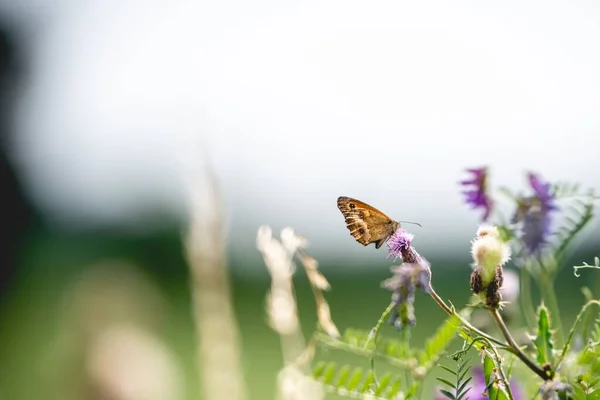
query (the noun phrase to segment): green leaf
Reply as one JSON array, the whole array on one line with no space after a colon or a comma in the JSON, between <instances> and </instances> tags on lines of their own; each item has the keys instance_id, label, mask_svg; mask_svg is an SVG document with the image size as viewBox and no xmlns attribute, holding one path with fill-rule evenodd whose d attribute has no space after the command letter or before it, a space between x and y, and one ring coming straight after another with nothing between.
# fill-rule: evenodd
<instances>
[{"instance_id":1,"label":"green leaf","mask_svg":"<svg viewBox=\"0 0 600 400\"><path fill-rule=\"evenodd\" d=\"M350 376L350 366L345 365L339 371L336 385L341 387L346 386L346 384Z\"/></svg>"},{"instance_id":2,"label":"green leaf","mask_svg":"<svg viewBox=\"0 0 600 400\"><path fill-rule=\"evenodd\" d=\"M330 362L326 367L322 377L321 378L324 384L331 384L336 374L336 365L334 362Z\"/></svg>"},{"instance_id":3,"label":"green leaf","mask_svg":"<svg viewBox=\"0 0 600 400\"><path fill-rule=\"evenodd\" d=\"M400 392L401 386L401 380L398 378L393 381L393 382L388 392L388 396L389 398L393 398ZM411 393L410 389L407 395L408 395L412 394Z\"/></svg>"},{"instance_id":4,"label":"green leaf","mask_svg":"<svg viewBox=\"0 0 600 400\"><path fill-rule=\"evenodd\" d=\"M500 236L501 240L506 243L510 241L516 236L513 230L512 230L506 226L502 225L498 225L500 226L497 226Z\"/></svg>"},{"instance_id":5,"label":"green leaf","mask_svg":"<svg viewBox=\"0 0 600 400\"><path fill-rule=\"evenodd\" d=\"M318 362L313 370L313 375L317 381L321 383L326 392L335 394L342 397L348 397L357 399L390 400L399 394L401 390L401 383L400 378L389 373L384 374L377 384L373 371L364 371L359 368L354 369L350 374L350 366L345 365L338 369L334 362ZM407 396L401 396L403 399Z\"/></svg>"},{"instance_id":6,"label":"green leaf","mask_svg":"<svg viewBox=\"0 0 600 400\"><path fill-rule=\"evenodd\" d=\"M375 395L378 396L384 394L391 382L392 377L391 373L387 372L379 381L379 384L376 389L375 391Z\"/></svg>"},{"instance_id":7,"label":"green leaf","mask_svg":"<svg viewBox=\"0 0 600 400\"><path fill-rule=\"evenodd\" d=\"M361 368L355 368L352 374L352 376L347 386L347 389L352 390L356 389L358 387L360 383L362 378L363 372Z\"/></svg>"},{"instance_id":8,"label":"green leaf","mask_svg":"<svg viewBox=\"0 0 600 400\"><path fill-rule=\"evenodd\" d=\"M363 383L361 392L367 392L371 387L371 386L375 381L375 377L372 371L367 372L367 376Z\"/></svg>"},{"instance_id":9,"label":"green leaf","mask_svg":"<svg viewBox=\"0 0 600 400\"><path fill-rule=\"evenodd\" d=\"M421 352L420 359L421 365L426 365L426 368L437 361L456 336L460 324L460 320L456 316L452 315L439 327L434 336L428 339L425 344L425 349Z\"/></svg>"},{"instance_id":10,"label":"green leaf","mask_svg":"<svg viewBox=\"0 0 600 400\"><path fill-rule=\"evenodd\" d=\"M568 224L566 232L559 235L557 242L560 243L554 254L554 258L558 261L560 261L569 245L577 235L593 218L594 214L594 205L595 197L593 192L587 196L587 201L584 203L583 210L575 210L578 218L577 221L573 220Z\"/></svg>"},{"instance_id":11,"label":"green leaf","mask_svg":"<svg viewBox=\"0 0 600 400\"><path fill-rule=\"evenodd\" d=\"M472 388L473 387L468 387L465 391L460 394L461 395L457 397L457 400L463 400L464 396L466 396L468 393ZM467 400L469 399L464 399Z\"/></svg>"},{"instance_id":12,"label":"green leaf","mask_svg":"<svg viewBox=\"0 0 600 400\"><path fill-rule=\"evenodd\" d=\"M457 392L462 394L467 392L464 392L462 391L464 391L467 384L472 380L472 376L470 376L467 380L463 381L459 388L458 388ZM467 388L467 391L470 389L471 388Z\"/></svg>"},{"instance_id":13,"label":"green leaf","mask_svg":"<svg viewBox=\"0 0 600 400\"><path fill-rule=\"evenodd\" d=\"M445 395L448 399L450 399L454 400L455 398L454 394L444 389L440 389L440 392Z\"/></svg>"},{"instance_id":14,"label":"green leaf","mask_svg":"<svg viewBox=\"0 0 600 400\"><path fill-rule=\"evenodd\" d=\"M509 397L504 388L497 381L496 365L490 356L486 354L484 360L484 367L483 365L485 381L489 399L502 400L509 400Z\"/></svg>"},{"instance_id":15,"label":"green leaf","mask_svg":"<svg viewBox=\"0 0 600 400\"><path fill-rule=\"evenodd\" d=\"M470 369L470 359L464 360L461 358L455 358L456 364L456 371L453 370L443 365L440 365L441 368L449 372L454 378L455 382L453 383L446 379L440 377L436 377L437 380L452 389L454 393L450 398L457 399L463 398L470 389L467 385L471 380L473 376L469 376L466 380L463 380L466 374ZM451 393L451 391L447 391L447 393Z\"/></svg>"},{"instance_id":16,"label":"green leaf","mask_svg":"<svg viewBox=\"0 0 600 400\"><path fill-rule=\"evenodd\" d=\"M321 377L323 374L327 365L327 363L323 361L319 361L315 366L313 369L313 377L317 379Z\"/></svg>"},{"instance_id":17,"label":"green leaf","mask_svg":"<svg viewBox=\"0 0 600 400\"><path fill-rule=\"evenodd\" d=\"M436 376L436 380L437 380L454 389L456 389L455 385L447 380L443 378L437 377Z\"/></svg>"},{"instance_id":18,"label":"green leaf","mask_svg":"<svg viewBox=\"0 0 600 400\"><path fill-rule=\"evenodd\" d=\"M537 335L534 342L537 352L537 361L542 365L548 365L552 366L554 361L553 352L554 346L552 337L550 319L548 310L546 306L542 304L538 310L538 326Z\"/></svg>"}]
</instances>

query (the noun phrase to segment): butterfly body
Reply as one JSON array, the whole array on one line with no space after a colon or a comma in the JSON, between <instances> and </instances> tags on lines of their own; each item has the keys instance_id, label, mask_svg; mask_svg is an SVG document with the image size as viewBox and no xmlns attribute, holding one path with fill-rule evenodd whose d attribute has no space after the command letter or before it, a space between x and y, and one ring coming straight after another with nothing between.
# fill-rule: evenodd
<instances>
[{"instance_id":1,"label":"butterfly body","mask_svg":"<svg viewBox=\"0 0 600 400\"><path fill-rule=\"evenodd\" d=\"M361 201L348 197L343 196L338 198L337 205L344 217L348 229L356 241L364 246L374 243L378 250L393 234L399 228L400 223L392 219L382 212L375 208Z\"/></svg>"}]
</instances>

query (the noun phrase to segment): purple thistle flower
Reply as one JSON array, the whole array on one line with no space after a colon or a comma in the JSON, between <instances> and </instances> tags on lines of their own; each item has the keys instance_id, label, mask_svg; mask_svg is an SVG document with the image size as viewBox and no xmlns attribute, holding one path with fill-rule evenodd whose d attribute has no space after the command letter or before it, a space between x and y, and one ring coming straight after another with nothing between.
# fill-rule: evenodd
<instances>
[{"instance_id":1,"label":"purple thistle flower","mask_svg":"<svg viewBox=\"0 0 600 400\"><path fill-rule=\"evenodd\" d=\"M460 184L467 187L473 187L462 192L465 196L465 203L469 205L474 209L481 208L485 210L481 221L486 221L490 216L493 206L493 201L487 192L488 168L486 167L482 167L480 168L475 168L467 169L467 171L473 175L472 179L461 181Z\"/></svg>"},{"instance_id":2,"label":"purple thistle flower","mask_svg":"<svg viewBox=\"0 0 600 400\"><path fill-rule=\"evenodd\" d=\"M530 186L534 192L533 196L521 198L518 202L518 206L512 222L523 222L523 230L522 239L529 253L533 255L538 255L543 247L548 242L548 238L551 233L551 212L557 210L554 197L551 191L551 185L542 181L538 174L528 173L528 178Z\"/></svg>"},{"instance_id":3,"label":"purple thistle flower","mask_svg":"<svg viewBox=\"0 0 600 400\"><path fill-rule=\"evenodd\" d=\"M467 396L471 400L488 400L488 396L486 392L486 386L484 373L482 368L478 366L473 369L473 379L467 387L471 388ZM510 383L510 387L514 400L521 400L525 398L518 383L513 380ZM443 400L447 399L439 390L440 388L438 387L435 394L435 400Z\"/></svg>"},{"instance_id":4,"label":"purple thistle flower","mask_svg":"<svg viewBox=\"0 0 600 400\"><path fill-rule=\"evenodd\" d=\"M405 230L400 228L391 236L388 242L388 258L394 256L394 261L399 258L402 258L402 253L409 251L414 235Z\"/></svg>"},{"instance_id":5,"label":"purple thistle flower","mask_svg":"<svg viewBox=\"0 0 600 400\"><path fill-rule=\"evenodd\" d=\"M429 263L422 257L417 252L411 245L414 235L400 227L392 236L388 243L388 257L401 258L403 262L401 265L392 266L391 269L393 276L382 283L382 287L392 291L392 301L395 305L391 318L391 323L399 329L404 326L413 326L416 322L413 305L415 296L416 288L421 289L428 293L430 288L431 274Z\"/></svg>"}]
</instances>

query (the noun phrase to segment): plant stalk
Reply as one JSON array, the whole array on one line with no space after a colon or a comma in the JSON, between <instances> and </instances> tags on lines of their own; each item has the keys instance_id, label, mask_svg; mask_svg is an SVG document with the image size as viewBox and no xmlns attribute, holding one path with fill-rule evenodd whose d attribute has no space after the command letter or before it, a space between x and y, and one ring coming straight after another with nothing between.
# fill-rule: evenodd
<instances>
[{"instance_id":1,"label":"plant stalk","mask_svg":"<svg viewBox=\"0 0 600 400\"><path fill-rule=\"evenodd\" d=\"M491 309L489 310L506 339L510 345L515 351L515 355L522 361L534 372L544 380L550 380L551 378L542 368L537 365L523 352L514 339L505 324L502 317L497 309Z\"/></svg>"}]
</instances>

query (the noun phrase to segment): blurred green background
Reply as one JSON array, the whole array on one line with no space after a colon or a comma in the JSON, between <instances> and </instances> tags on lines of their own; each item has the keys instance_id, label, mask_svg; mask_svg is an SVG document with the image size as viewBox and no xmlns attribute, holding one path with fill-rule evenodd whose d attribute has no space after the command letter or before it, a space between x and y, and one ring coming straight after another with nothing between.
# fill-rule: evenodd
<instances>
[{"instance_id":1,"label":"blurred green background","mask_svg":"<svg viewBox=\"0 0 600 400\"><path fill-rule=\"evenodd\" d=\"M108 233L60 233L42 228L30 232L21 251L19 270L8 290L4 294L0 307L0 358L3 364L0 379L0 399L79 399L85 393L86 369L82 367L81 333L86 325L106 318L101 308L113 300L117 309L132 309L124 312L128 322L135 320L148 327L172 355L187 399L199 399L198 372L195 365L195 342L191 306L189 273L183 257L179 231L175 230L140 237L115 235ZM249 279L243 274L233 274L232 281L235 312L242 336L244 371L251 399L273 399L277 371L282 365L278 336L267 326L264 305L269 279L264 265L245 265L243 255L238 255L231 260L233 270L256 267L259 272L255 279ZM390 261L382 250L364 272L346 265L322 264L321 269L330 281L333 290L327 294L334 320L340 330L350 327L366 330L373 326L388 303L390 294L379 287L379 282L389 276ZM469 254L460 259L445 259L443 254L421 247L421 254L430 255L434 285L442 297L451 300L458 308L469 300ZM583 300L579 287L584 284L593 289L598 287L600 275L584 271L581 279L574 278L571 268L564 268L557 282L564 322L570 324ZM413 329L412 342L414 346L421 346L424 340L445 318L443 312L422 293L416 299L417 326ZM303 329L308 335L316 321L313 298L305 276L300 270L296 278L297 295ZM597 254L591 249L582 249L572 256L567 265L591 259ZM98 285L96 292L97 304L86 305L94 284ZM392 336L398 333L386 324L382 334ZM351 358L355 365L367 366L367 359ZM81 278L91 274L92 287L83 283ZM433 381L429 375L427 390L431 390ZM339 356L333 353L327 356L335 360ZM126 302L139 304L134 308ZM90 315L81 316L81 310Z\"/></svg>"}]
</instances>

